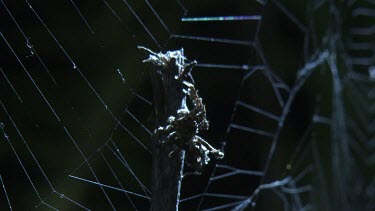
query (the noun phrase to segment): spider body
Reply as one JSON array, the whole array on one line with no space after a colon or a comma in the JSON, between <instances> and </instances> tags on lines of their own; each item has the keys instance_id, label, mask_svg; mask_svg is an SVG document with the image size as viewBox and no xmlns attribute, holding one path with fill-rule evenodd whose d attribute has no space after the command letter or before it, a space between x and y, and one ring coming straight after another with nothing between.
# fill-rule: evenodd
<instances>
[{"instance_id":1,"label":"spider body","mask_svg":"<svg viewBox=\"0 0 375 211\"><path fill-rule=\"evenodd\" d=\"M170 74L173 74L172 80L178 80L179 86L183 87L181 91L185 95L180 108L176 112L175 116L169 116L166 123L167 125L163 127L159 126L155 132L162 134L160 142L161 145L172 145L172 151L168 154L172 158L174 154L183 150L185 151L185 163L194 170L193 174L201 174L203 166L207 165L210 160L210 155L215 157L216 159L220 159L224 157L224 155L221 151L214 148L206 141L198 135L200 130L208 130L209 126L209 123L206 117L206 109L195 88L193 79L191 75L191 71L197 61L189 62L183 54L183 49L175 51L169 51L165 54L161 53L156 53L144 47L138 47L150 53L149 58L143 61L146 62L150 62L156 67L158 67L157 72L161 77L164 84L164 88L168 87L171 79Z\"/></svg>"},{"instance_id":2,"label":"spider body","mask_svg":"<svg viewBox=\"0 0 375 211\"><path fill-rule=\"evenodd\" d=\"M212 147L211 145L198 135L199 130L208 130L209 124L206 118L206 111L201 98L199 98L197 92L192 84L185 82L188 87L187 94L194 107L190 110L187 108L178 110L176 117L170 116L167 121L168 125L165 127L159 127L158 131L162 132L166 134L166 139L161 144L171 144L174 146L174 150L170 154L171 157L175 152L179 152L181 150L185 150L186 154L186 159L185 163L190 167L195 170L194 174L200 174L203 166L207 165L210 160L209 156L212 155L217 159L223 158L224 154L220 151Z\"/></svg>"}]
</instances>

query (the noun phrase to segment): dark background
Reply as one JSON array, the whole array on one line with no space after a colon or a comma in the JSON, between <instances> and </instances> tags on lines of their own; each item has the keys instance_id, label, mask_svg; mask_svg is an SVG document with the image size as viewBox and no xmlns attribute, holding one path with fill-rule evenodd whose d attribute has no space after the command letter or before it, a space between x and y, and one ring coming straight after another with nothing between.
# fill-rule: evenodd
<instances>
[{"instance_id":1,"label":"dark background","mask_svg":"<svg viewBox=\"0 0 375 211\"><path fill-rule=\"evenodd\" d=\"M148 72L153 70L142 62L148 55L136 47L142 45L157 52L184 48L186 57L197 60L199 64L226 64L234 67L197 66L193 72L197 88L206 105L210 129L201 136L220 149L225 144L225 158L220 164L248 170L263 171L266 163L271 163L265 177L241 175L225 179L206 188L208 179L212 176L213 165L208 166L202 176L192 176L184 179L182 187L182 198L208 192L238 195L249 195L258 186L260 181L268 182L283 178L289 171L286 166L298 163L297 167L293 166L292 176L305 169L309 162L302 151L308 146L300 145L315 113L330 114L330 83L326 73L317 71L301 90L289 108L290 112L282 130L274 156L268 157L272 141L267 137L230 128L230 123L241 125L273 133L279 122L234 105L241 101L277 115L281 114L282 108L274 92L272 85L264 72L258 70L247 80L242 80L251 70L251 66L264 65L283 81L282 85L290 88L294 84L297 70L303 66L307 55L304 46L305 34L298 25L305 25L306 5L301 1L280 1L278 6L271 1L264 6L255 1L135 1L73 1L28 1L41 20L39 20L26 1L3 1L0 5L0 29L3 36L0 43L0 67L5 74L0 74L1 85L0 92L1 105L0 118L5 136L0 139L0 172L14 210L48 209L41 200L61 210L78 210L78 206L63 199L54 190L93 210L108 210L112 208L98 186L70 178L70 175L96 181L87 163L89 163L101 183L119 187L118 181L112 176L112 168L126 190L144 194L135 179L114 152L118 148L139 179L150 189L151 153L136 141L143 143L146 148L150 149L150 135L142 126L154 131L154 108L147 101L153 102ZM243 15L262 15L262 21L181 22L181 17L224 16L238 16ZM222 38L252 42L257 38L258 46L177 38L172 35L183 35ZM261 195L258 206L259 210L281 209L284 203L266 191L265 195ZM106 189L109 198L120 211L133 208L126 196L118 191ZM203 202L202 209L229 202L221 199L207 197ZM197 208L200 198L181 203L181 210ZM139 210L146 210L149 204L147 200L131 196ZM0 210L7 210L5 195L0 193ZM150 4L167 27L166 29L146 3ZM327 127L322 126L320 135L324 138L329 133ZM289 94L288 88L281 91L281 97L286 100ZM22 101L15 94L8 82L9 79ZM40 196L36 194L28 178L32 180ZM4 7L4 2L16 21L17 25ZM323 12L320 18L324 24L325 17ZM83 152L84 158L76 146ZM18 159L22 160L23 169ZM216 169L216 174L223 173Z\"/></svg>"}]
</instances>

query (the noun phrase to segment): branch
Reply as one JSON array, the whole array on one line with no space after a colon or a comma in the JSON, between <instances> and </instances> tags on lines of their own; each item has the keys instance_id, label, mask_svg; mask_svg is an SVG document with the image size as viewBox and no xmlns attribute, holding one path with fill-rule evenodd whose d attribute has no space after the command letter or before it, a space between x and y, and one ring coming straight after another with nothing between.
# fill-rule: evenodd
<instances>
[{"instance_id":1,"label":"branch","mask_svg":"<svg viewBox=\"0 0 375 211\"><path fill-rule=\"evenodd\" d=\"M137 47L150 53L149 58L143 61L152 63L155 69L150 72L152 82L156 116L156 129L161 125L166 125L169 117L176 115L177 111L185 106L185 95L183 91L183 86L180 80L176 80L175 77L182 77L183 71L186 67L191 68L189 64L185 65L185 58L183 55L183 50L172 51L165 54L160 53L156 53L144 47ZM178 210L178 208L185 156L185 151L179 151L173 160L169 157L169 153L173 151L173 145L163 145L160 143L167 139L166 134L156 133L153 138L152 149L153 153L152 158L152 187L151 210L159 211L160 210Z\"/></svg>"},{"instance_id":2,"label":"branch","mask_svg":"<svg viewBox=\"0 0 375 211\"><path fill-rule=\"evenodd\" d=\"M224 155L221 151L217 150L202 138L198 136L199 130L208 130L209 124L206 118L206 109L194 86L194 81L191 75L191 71L197 61L190 62L183 56L183 49L175 51L169 51L165 53L156 53L144 47L138 47L150 53L149 58L142 62L148 62L153 64L154 69L151 73L151 79L153 87L155 107L156 111L156 128L153 140L153 161L151 210L178 210L181 182L184 175L184 163L191 171L187 174L200 174L203 168L210 160L209 156L221 159Z\"/></svg>"}]
</instances>

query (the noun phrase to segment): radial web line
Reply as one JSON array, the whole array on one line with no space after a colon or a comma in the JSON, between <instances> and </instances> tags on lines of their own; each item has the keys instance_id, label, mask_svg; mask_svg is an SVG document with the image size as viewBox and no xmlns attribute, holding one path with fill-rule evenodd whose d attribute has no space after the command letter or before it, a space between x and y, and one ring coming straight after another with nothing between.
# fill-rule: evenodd
<instances>
[{"instance_id":1,"label":"radial web line","mask_svg":"<svg viewBox=\"0 0 375 211\"><path fill-rule=\"evenodd\" d=\"M254 46L254 42L241 40L237 40L224 38L206 37L200 36L182 35L178 34L173 34L172 33L171 38L176 38L193 40L206 41L211 42L224 43L240 45L247 46L251 47Z\"/></svg>"},{"instance_id":2,"label":"radial web line","mask_svg":"<svg viewBox=\"0 0 375 211\"><path fill-rule=\"evenodd\" d=\"M148 198L147 194L150 193L150 192L138 178L132 170L128 163L127 163L125 158L124 158L115 144L112 139L113 133L119 126L124 127L122 124L120 124L121 119L119 120L115 128L108 139L95 153L100 152L106 163L108 163L104 156L101 151L103 147L107 147L115 156L129 171L135 179L136 179L140 186L142 188L146 195ZM93 154L88 157L74 170L69 175L69 177L79 168L84 164L87 163L88 165L88 161L92 158L94 154ZM111 171L114 175L117 181L119 182L118 178L117 178L109 164L107 164ZM109 141L116 149L117 150L114 150L108 145ZM125 129L128 133L132 135L132 134L126 127ZM134 208L135 206L132 200L130 200L131 203ZM130 191L127 191L123 188L125 194L126 194ZM93 182L91 183L96 184L100 184L98 180L97 183ZM127 112L128 108L125 108L125 112ZM135 136L131 136L137 140L138 140ZM113 189L117 189L119 188L110 187ZM120 185L121 189L123 187L121 183ZM118 153L115 152L117 151ZM108 187L110 186L105 186Z\"/></svg>"},{"instance_id":3,"label":"radial web line","mask_svg":"<svg viewBox=\"0 0 375 211\"><path fill-rule=\"evenodd\" d=\"M309 11L292 11L290 5L279 0L246 2L236 13L227 13L224 2L211 3L176 0L168 2L175 11L164 10L159 3L147 0L137 2L128 0L116 1L101 0L95 3L88 3L72 0L64 2L71 15L57 24L54 16L43 16L57 10L48 3L37 4L27 0L21 6L26 8L28 19L20 18L18 8L10 1L0 0L5 9L4 20L11 23L0 34L5 43L4 48L10 62L5 61L0 67L5 89L0 101L4 116L0 123L5 146L21 174L32 196L30 200L38 206L58 211L63 203L80 209L89 210L102 206L114 210L126 209L143 210L152 203L148 177L149 163L144 164L141 155L150 162L152 153L149 143L153 134L152 124L155 117L149 82L143 75L148 69L129 63L141 63L135 49L123 51L123 47L131 47L134 41L139 45L156 45L156 51L182 46L198 60L196 76L198 80L206 81L227 91L229 95L219 99L220 106L211 110L211 96L207 97L207 115L212 127L201 136L207 139L216 128L216 121L223 117L224 127L215 139L225 153L224 160L215 161L204 169L204 174L184 180L186 191L181 191L180 209L193 207L197 210L255 210L261 207L278 207L285 210L312 210L317 207L311 200L317 192L324 209L334 209L335 197L330 190L332 185L325 164L326 153L321 140L326 131L336 130L336 136L346 136L345 141L329 147L347 147L348 152L341 153L350 156L367 168L375 163L373 134L375 130L375 122L371 118L375 110L375 90L372 86L375 79L375 59L374 42L365 40L375 33L375 25L359 24L354 20L347 33L348 42L334 50L323 50L317 29L314 17L315 13L336 4L318 0L305 3ZM293 57L296 49L300 51L303 62L293 60L294 69L274 68L274 52L263 41L280 34L263 36L275 16L269 16L270 12L284 20L298 31L296 41L291 48L286 50ZM55 144L67 147L70 159L50 167L41 156L49 150L39 151L39 135L48 137L55 130L52 139L62 138L69 142ZM365 4L352 0L342 5L351 8L344 14L358 18L373 18L373 8L366 8L373 0L364 0ZM13 194L19 185L12 187L8 181L11 170L0 173L0 180L7 204L10 210L20 206ZM61 38L70 26L68 20L76 20L88 43L77 44ZM318 75L332 74L333 97L309 87ZM124 43L115 46L104 37L111 31L96 31L102 28L106 30L119 24L127 30ZM99 43L98 52L121 56L125 53L125 62L109 58L108 63L119 62L108 68L101 54L89 54L77 48L96 48ZM97 199L80 198L81 189L73 186L77 183L100 193ZM298 106L307 89L316 97L300 104L312 103L305 107L300 119ZM50 72L49 68L63 64L67 66L68 72ZM86 65L100 67L100 71L85 73ZM351 188L349 184L338 188L343 197ZM128 76L121 73L124 64L132 69ZM32 112L34 100L39 112L47 113L39 116ZM11 65L22 69L13 73L21 79L14 80ZM374 183L366 181L364 188L371 192ZM51 131L43 131L47 121L52 121ZM208 89L207 86L201 86L203 102ZM205 54L199 52L200 48L219 52ZM76 81L85 89L79 90L69 80ZM55 187L62 191L68 190L70 198L56 191ZM331 102L333 111L326 111L326 102ZM51 65L43 53L51 53ZM115 36L124 38L123 31L118 30ZM67 84L69 89L58 89L61 83ZM82 115L98 112L92 119ZM229 154L241 146L245 151ZM22 83L28 84L29 90L19 88ZM301 23L301 14L306 16L307 23ZM193 187L196 183L201 184L204 179L204 187ZM67 91L77 89L77 96ZM74 73L70 79L65 80L68 73ZM345 177L334 182L345 183ZM211 28L224 27L211 33ZM88 176L82 176L81 171L88 171ZM338 174L340 166L332 166ZM270 200L276 200L276 204L266 204ZM330 35L321 35L330 42ZM46 36L53 45L46 45ZM289 135L291 128L299 130ZM230 102L222 109L225 99ZM343 70L339 60L344 60ZM86 57L93 60L85 63ZM226 190L220 188L230 184ZM227 113L213 113L221 110ZM317 180L313 185L310 180Z\"/></svg>"},{"instance_id":4,"label":"radial web line","mask_svg":"<svg viewBox=\"0 0 375 211\"><path fill-rule=\"evenodd\" d=\"M153 105L150 101L141 96L135 92L133 90L133 93L136 97L140 99L146 103L151 106L152 105Z\"/></svg>"},{"instance_id":5,"label":"radial web line","mask_svg":"<svg viewBox=\"0 0 375 211\"><path fill-rule=\"evenodd\" d=\"M182 16L186 16L188 12L188 11L185 6L181 3L181 0L176 0L178 4L182 9L184 11L184 15Z\"/></svg>"},{"instance_id":6,"label":"radial web line","mask_svg":"<svg viewBox=\"0 0 375 211\"><path fill-rule=\"evenodd\" d=\"M77 6L73 0L70 0L70 1L77 12L81 18L84 22L86 26L89 30L92 35L94 35L94 32L92 28L86 19Z\"/></svg>"},{"instance_id":7,"label":"radial web line","mask_svg":"<svg viewBox=\"0 0 375 211\"><path fill-rule=\"evenodd\" d=\"M111 111L109 110L107 105L106 104L91 84L78 67L66 51L62 46L55 36L50 30L45 23L34 9L30 3L29 4L28 0L25 0L29 7L48 32L68 59L69 59L73 66L73 69L76 69L88 85L97 97L101 102L106 109L107 110L113 115Z\"/></svg>"},{"instance_id":8,"label":"radial web line","mask_svg":"<svg viewBox=\"0 0 375 211\"><path fill-rule=\"evenodd\" d=\"M259 66L255 66L248 71L244 77L243 75L242 82L242 83L251 77L256 71L260 70L264 70L265 68L266 67L261 65Z\"/></svg>"},{"instance_id":9,"label":"radial web line","mask_svg":"<svg viewBox=\"0 0 375 211\"><path fill-rule=\"evenodd\" d=\"M38 160L32 151L24 137L19 129L13 120L13 119L7 110L0 98L0 103L7 116L11 122L14 128L16 129L17 133L26 147L28 151L37 165L43 176L49 185L53 192L54 193L58 194L60 196L64 195L62 194L55 189L50 181L50 180L43 169ZM65 196L64 197L75 204L79 205L79 206L83 207L83 206L71 199ZM8 138L8 140L10 144L10 140ZM20 161L21 163L21 159L17 159ZM26 170L25 173L27 173ZM13 145L12 148L13 150ZM23 165L22 163L21 165ZM43 203L43 200L42 201Z\"/></svg>"},{"instance_id":10,"label":"radial web line","mask_svg":"<svg viewBox=\"0 0 375 211\"><path fill-rule=\"evenodd\" d=\"M273 79L277 81L278 82L274 85L275 87L280 86L279 88L285 89L286 91L290 92L290 88L289 85L286 84L280 77L281 76L279 76L272 71L269 70L269 69L265 69L263 70L270 74ZM278 84L279 85L275 85L277 84Z\"/></svg>"},{"instance_id":11,"label":"radial web line","mask_svg":"<svg viewBox=\"0 0 375 211\"><path fill-rule=\"evenodd\" d=\"M268 80L270 83L272 87L278 101L281 108L283 108L285 104L285 103L278 88L276 87L272 76L275 76L275 74L272 74L271 76L272 71L267 67L262 72ZM259 37L256 37L256 48L257 53L261 58L263 64L267 64L267 60L266 59L263 51L260 45ZM258 30L259 30L260 25L259 23L257 31Z\"/></svg>"},{"instance_id":12,"label":"radial web line","mask_svg":"<svg viewBox=\"0 0 375 211\"><path fill-rule=\"evenodd\" d=\"M96 182L100 184L100 182L93 169L86 157L78 145L69 132L65 126L63 126L64 129L66 133L69 137L70 139L77 149L86 162L86 163L90 170L96 181ZM106 192L103 187L100 186L100 187L108 202L114 211L115 210L116 210L112 202L108 196Z\"/></svg>"},{"instance_id":13,"label":"radial web line","mask_svg":"<svg viewBox=\"0 0 375 211\"><path fill-rule=\"evenodd\" d=\"M86 182L96 185L100 186L101 188L104 187L115 190L127 193L128 194L129 194L143 198L150 199L148 196L146 196L136 193L122 189L107 185L97 182L96 182L82 178L74 176L75 175L69 175L69 177L75 179Z\"/></svg>"},{"instance_id":14,"label":"radial web line","mask_svg":"<svg viewBox=\"0 0 375 211\"><path fill-rule=\"evenodd\" d=\"M217 176L211 177L210 180L211 181L217 180L228 177L233 176L239 174L244 174L249 175L260 176L260 177L264 176L264 173L259 171L255 171L239 169L226 165L218 164L217 163L216 168L220 168L224 169L231 170L231 172Z\"/></svg>"},{"instance_id":15,"label":"radial web line","mask_svg":"<svg viewBox=\"0 0 375 211\"><path fill-rule=\"evenodd\" d=\"M126 87L131 91L133 95L132 97L134 96L141 100L147 104L151 106L153 105L152 102L151 102L147 99L138 94L135 90L128 86ZM143 76L146 71L146 70L145 68L142 72L142 77L141 76L139 80L143 80L142 79ZM125 85L127 85L126 83Z\"/></svg>"},{"instance_id":16,"label":"radial web line","mask_svg":"<svg viewBox=\"0 0 375 211\"><path fill-rule=\"evenodd\" d=\"M247 70L252 69L252 67L248 65L244 64L245 65L238 65L222 64L213 64L203 63L199 63L195 66L199 67L214 68L232 69Z\"/></svg>"},{"instance_id":17,"label":"radial web line","mask_svg":"<svg viewBox=\"0 0 375 211\"><path fill-rule=\"evenodd\" d=\"M114 122L119 122L119 120L114 116L113 112L109 109L107 105L92 85L84 75L69 55L65 50L57 39L44 22L38 14L27 0L25 0L29 7L39 20L47 31L57 44L62 51L71 62L73 65L73 69L76 69L80 75L84 80L100 101L105 108L109 113L111 117L116 121ZM134 137L137 142L143 147L147 150L149 151L146 146L127 129L124 125L120 124L122 128L123 128ZM51 107L52 110L60 122L60 120L57 115ZM24 66L23 65L17 57L22 66L23 68ZM0 33L1 35L4 39L6 41L3 35ZM48 104L49 105L48 101L46 101ZM26 72L27 72L25 68L24 68ZM10 48L9 44L8 45Z\"/></svg>"},{"instance_id":18,"label":"radial web line","mask_svg":"<svg viewBox=\"0 0 375 211\"><path fill-rule=\"evenodd\" d=\"M143 129L151 136L154 134L145 126L128 110L125 111L136 121L136 122L140 124Z\"/></svg>"},{"instance_id":19,"label":"radial web line","mask_svg":"<svg viewBox=\"0 0 375 211\"><path fill-rule=\"evenodd\" d=\"M3 134L3 136L6 140L11 148L18 161L18 162L23 170L31 185L34 191L39 199L41 203L51 208L52 209L57 210L57 209L50 205L45 202L44 201L41 196L34 183L31 178L22 161L21 160L21 159L14 147L10 140L8 135L6 134L5 129L3 125L1 125L1 129ZM0 103L4 110L4 108L5 108L3 103L0 99Z\"/></svg>"},{"instance_id":20,"label":"radial web line","mask_svg":"<svg viewBox=\"0 0 375 211\"><path fill-rule=\"evenodd\" d=\"M14 93L17 97L22 104L23 102L21 98L18 93L14 87L11 82L3 71L1 67L0 66L0 70L7 82L13 91Z\"/></svg>"},{"instance_id":21,"label":"radial web line","mask_svg":"<svg viewBox=\"0 0 375 211\"><path fill-rule=\"evenodd\" d=\"M107 7L116 18L119 22L123 22L122 18L118 15L112 7L108 4L107 0L102 0Z\"/></svg>"},{"instance_id":22,"label":"radial web line","mask_svg":"<svg viewBox=\"0 0 375 211\"><path fill-rule=\"evenodd\" d=\"M266 77L269 81L273 89L280 106L282 109L285 105L285 102L281 94L279 89L276 85L276 84L273 79L269 73L271 71L266 71L268 72L262 72L264 73Z\"/></svg>"},{"instance_id":23,"label":"radial web line","mask_svg":"<svg viewBox=\"0 0 375 211\"><path fill-rule=\"evenodd\" d=\"M247 104L246 103L241 101L237 101L236 104L237 105L239 105L250 110L254 111L267 117L276 121L279 121L279 117L269 112L263 110L254 106Z\"/></svg>"},{"instance_id":24,"label":"radial web line","mask_svg":"<svg viewBox=\"0 0 375 211\"><path fill-rule=\"evenodd\" d=\"M230 119L224 139L225 142L228 141L228 136L233 126L238 126L237 128L245 129L249 132L258 132L258 130L237 125L233 124L234 115L236 110L238 106L237 102L241 102L240 97L241 88L246 80L258 70L264 70L266 66L262 65L255 65L251 66L247 65L240 66L232 66L231 68L235 69L239 69L247 71L247 72L242 78L240 86L238 90L237 96ZM228 166L216 164L212 172L209 180L204 190L206 194L213 181L232 176L241 173L246 173L244 172L233 168ZM227 168L233 171L223 175L216 176L216 172L218 168ZM218 209L223 209L235 206L241 202L235 202L215 207ZM259 31L261 20L261 16L257 16L257 30L255 40L258 40L257 35ZM223 68L228 68L228 65L211 65L209 64L204 67ZM204 193L199 202L197 210L201 209L201 207L205 199ZM254 174L262 177L264 172L253 172L249 171L248 173L254 173ZM273 137L273 134L264 131L260 132L264 135ZM256 41L251 41L251 45L257 50L257 45ZM237 42L233 42L230 44L236 45L241 44ZM225 145L226 144L222 144L222 149L224 152ZM257 1L263 5L265 5L265 2ZM206 209L209 210L217 210L215 209ZM226 40L219 40L222 41L228 41ZM192 37L186 37L190 39Z\"/></svg>"},{"instance_id":25,"label":"radial web line","mask_svg":"<svg viewBox=\"0 0 375 211\"><path fill-rule=\"evenodd\" d=\"M167 32L170 33L170 31L167 26L161 18L157 13L149 2L148 0L144 0L153 13L157 18Z\"/></svg>"},{"instance_id":26,"label":"radial web line","mask_svg":"<svg viewBox=\"0 0 375 211\"><path fill-rule=\"evenodd\" d=\"M261 18L261 16L257 15L254 15L250 16L226 16L208 17L185 17L181 18L181 21L192 22L212 21L241 21L256 20L260 20Z\"/></svg>"},{"instance_id":27,"label":"radial web line","mask_svg":"<svg viewBox=\"0 0 375 211\"><path fill-rule=\"evenodd\" d=\"M145 191L146 197L150 192L147 188L138 178L132 170L131 168L125 159L119 151L119 150L115 145L112 139L113 138L109 138L95 153L99 152L103 158L106 163L109 163L108 162L104 156L101 151L104 147L107 147L115 156L129 171L132 175L137 181L142 189ZM92 158L94 154L88 157L74 170L69 174L69 177L77 179L78 177L73 176L72 174L78 170L82 165L86 164L91 165L87 162ZM112 173L117 181L120 182L118 178L109 164L107 164ZM110 142L115 146L116 150L114 150L107 144ZM120 186L125 194L129 192L130 191L126 191L123 187L121 183ZM113 187L105 186L114 189L119 190L121 189ZM97 184L101 184L98 182L92 182L90 183ZM130 204L133 204L132 200ZM81 179L82 181L86 179ZM118 151L118 153L115 152ZM86 182L88 181L87 179Z\"/></svg>"},{"instance_id":28,"label":"radial web line","mask_svg":"<svg viewBox=\"0 0 375 211\"><path fill-rule=\"evenodd\" d=\"M329 55L327 51L323 51L325 52L321 52L315 57L317 58L312 58L311 61L306 64L303 68L298 71L298 76L299 76L296 80L296 82L291 91L289 95L280 118L280 123L279 123L273 138L271 147L270 147L268 155L264 169L264 173L267 174L272 158L274 154L283 125L289 111L289 109L296 95L309 76L317 66L321 65L327 59ZM265 177L262 177L261 180L260 185L261 183L260 188L263 184ZM248 202L245 202L244 206L247 206ZM252 195L249 199L251 201L252 199Z\"/></svg>"},{"instance_id":29,"label":"radial web line","mask_svg":"<svg viewBox=\"0 0 375 211\"><path fill-rule=\"evenodd\" d=\"M54 113L57 119L60 121L59 117L57 115L39 88L31 77L31 76L26 69L19 59L18 57L13 50L10 45L2 34L1 34L3 38L16 57L19 62L34 84L35 85L42 96ZM71 59L67 54L60 44L52 34L49 30L44 23L36 13L34 10L33 11L37 16L39 19L47 29L58 44L63 51L72 62L74 65L74 63ZM84 208L83 206L77 203L65 196L62 198L65 198ZM108 196L106 196L110 203L112 207L114 207L113 206ZM16 22L16 24L19 28L24 36L25 36L23 32ZM40 61L43 65L45 67L44 63L40 58ZM42 200L41 200L43 204L44 204L48 205ZM30 149L28 147L28 150L32 153ZM41 168L41 170L45 176L44 172ZM100 98L96 92L95 92L99 98L100 100ZM47 180L50 185L51 185L48 179ZM15 21L15 20L12 15L13 20ZM38 165L40 169L41 167L39 166L39 162ZM11 15L9 11L8 9L9 14ZM36 158L33 155L34 159ZM52 185L51 188L53 189ZM3 1L2 3L4 4ZM90 85L89 82L88 84ZM102 102L104 103L103 100ZM88 82L87 80L86 82ZM86 207L85 209L87 209ZM30 7L31 9L31 6ZM48 72L48 69L47 70Z\"/></svg>"},{"instance_id":30,"label":"radial web line","mask_svg":"<svg viewBox=\"0 0 375 211\"><path fill-rule=\"evenodd\" d=\"M196 195L186 198L182 200L179 201L182 202L183 202L191 200L202 197L203 196L214 197L228 199L234 199L243 200L247 198L247 196L232 195L226 194L207 193L202 193L197 195Z\"/></svg>"},{"instance_id":31,"label":"radial web line","mask_svg":"<svg viewBox=\"0 0 375 211\"><path fill-rule=\"evenodd\" d=\"M119 179L117 175L113 169L103 153L99 149L100 154L108 167L110 170L116 181L121 188L121 190L125 190L125 189L122 183ZM129 196L129 195L127 191L123 191L126 197L130 202L133 207L133 208L137 209L136 206L133 201Z\"/></svg>"},{"instance_id":32,"label":"radial web line","mask_svg":"<svg viewBox=\"0 0 375 211\"><path fill-rule=\"evenodd\" d=\"M253 199L253 198L257 197L262 190L269 189L274 189L280 187L282 187L286 185L292 181L292 179L291 177L287 177L281 180L280 180L265 184L260 184L256 190L255 190L251 196L238 205L233 209L234 211L243 210L243 208L248 206L248 204L252 203Z\"/></svg>"},{"instance_id":33,"label":"radial web line","mask_svg":"<svg viewBox=\"0 0 375 211\"><path fill-rule=\"evenodd\" d=\"M151 38L155 43L158 47L160 50L161 46L160 45L153 35L142 21L137 14L132 8L129 3L125 0L122 0L127 6L134 16L135 16L138 21L149 35Z\"/></svg>"},{"instance_id":34,"label":"radial web line","mask_svg":"<svg viewBox=\"0 0 375 211\"><path fill-rule=\"evenodd\" d=\"M151 154L151 150L146 147L131 131L122 124L119 122L120 127L126 131L134 140L136 140L139 145L140 145L147 151Z\"/></svg>"},{"instance_id":35,"label":"radial web line","mask_svg":"<svg viewBox=\"0 0 375 211\"><path fill-rule=\"evenodd\" d=\"M130 135L138 141L139 141L128 129L121 124L120 125L121 120L126 112L128 111L128 107L126 107L121 118L117 123L114 129L105 143L100 147L99 147L97 151L87 157L87 159L82 162L77 168L70 173L70 175L71 175L87 162L99 151L103 158L105 158L103 154L102 156L101 150L105 147L109 149L115 156L129 171L135 178L141 187L145 192L147 196L147 192L150 193L150 192L143 184L134 173L131 168L123 157L121 159L122 154L120 153L117 154L116 151L119 151L112 138L115 132L119 126L124 128ZM115 150L114 150L107 144L110 143L117 149ZM148 150L147 150L150 154L152 152ZM108 167L111 169L110 165ZM135 96L134 94L132 97Z\"/></svg>"},{"instance_id":36,"label":"radial web line","mask_svg":"<svg viewBox=\"0 0 375 211\"><path fill-rule=\"evenodd\" d=\"M284 14L288 16L290 20L292 20L302 31L306 32L307 30L306 26L302 23L301 22L298 18L297 18L289 11L288 10L279 0L272 0L272 2L276 4L278 8L279 7L282 10Z\"/></svg>"},{"instance_id":37,"label":"radial web line","mask_svg":"<svg viewBox=\"0 0 375 211\"><path fill-rule=\"evenodd\" d=\"M150 194L151 192L139 179L133 171L132 169L126 160L123 156L122 154L113 141L112 139L111 142L111 143L115 150L110 146L107 143L106 146L120 162L123 166L127 168L132 175L136 180L140 186L143 190L146 195Z\"/></svg>"},{"instance_id":38,"label":"radial web line","mask_svg":"<svg viewBox=\"0 0 375 211\"><path fill-rule=\"evenodd\" d=\"M16 58L19 63L24 71L27 75L35 87L38 91L39 93L47 104L50 109L56 118L59 122L61 121L59 117L47 99L33 78L27 70L26 68L19 58L15 52L12 47L4 36L2 32L0 32L0 36L2 37L6 44L9 48L13 54Z\"/></svg>"},{"instance_id":39,"label":"radial web line","mask_svg":"<svg viewBox=\"0 0 375 211\"><path fill-rule=\"evenodd\" d=\"M0 179L1 185L7 200L8 205L10 210L12 211L12 207L10 201L10 200L7 193L4 182L3 181L1 174L0 175Z\"/></svg>"},{"instance_id":40,"label":"radial web line","mask_svg":"<svg viewBox=\"0 0 375 211\"><path fill-rule=\"evenodd\" d=\"M239 129L237 130L242 130L248 132L253 133L264 136L272 138L273 136L274 138L274 134L270 132L265 131L258 129L244 126L232 123L230 125L231 128Z\"/></svg>"},{"instance_id":41,"label":"radial web line","mask_svg":"<svg viewBox=\"0 0 375 211\"><path fill-rule=\"evenodd\" d=\"M25 39L27 44L27 46L30 50L31 51L31 55L36 55L39 61L42 65L43 67L46 71L51 79L54 83L54 84L58 84L57 83L53 76L50 72L48 68L46 66L44 62L41 58L37 52L34 48L30 41L30 40L26 35L18 23L15 18L10 11L6 5L3 1L4 0L0 0L3 5L5 8L8 14L11 18Z\"/></svg>"},{"instance_id":42,"label":"radial web line","mask_svg":"<svg viewBox=\"0 0 375 211\"><path fill-rule=\"evenodd\" d=\"M113 150L107 143L107 146L109 149L114 155L129 171L132 175L137 181L138 183L141 187L145 193L146 195L151 194L151 192L139 179L133 171L132 169L121 152L120 150L114 142L115 141L111 140L111 143L113 147L115 147L116 150Z\"/></svg>"},{"instance_id":43,"label":"radial web line","mask_svg":"<svg viewBox=\"0 0 375 211\"><path fill-rule=\"evenodd\" d=\"M293 165L295 168L289 173L292 175L294 175L296 169L298 169L299 164L296 162L297 158L297 154L303 150L302 154L307 154L308 151L311 151L311 141L310 143L306 143L309 141L309 137L311 134L316 123L317 122L311 121L307 127L302 135L298 144L295 148L295 151L290 157L288 164ZM304 155L305 156L300 156L302 157L306 156ZM301 157L300 160L302 160ZM308 146L310 147L305 147ZM294 164L295 163L297 164Z\"/></svg>"}]
</instances>

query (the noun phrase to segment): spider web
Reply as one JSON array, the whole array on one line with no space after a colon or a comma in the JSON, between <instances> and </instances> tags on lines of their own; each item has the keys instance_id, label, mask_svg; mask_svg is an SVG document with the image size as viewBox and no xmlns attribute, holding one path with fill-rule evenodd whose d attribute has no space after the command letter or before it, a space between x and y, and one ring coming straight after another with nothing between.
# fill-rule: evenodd
<instances>
[{"instance_id":1,"label":"spider web","mask_svg":"<svg viewBox=\"0 0 375 211\"><path fill-rule=\"evenodd\" d=\"M158 1L111 0L85 1L0 1L1 21L1 67L0 117L2 136L0 147L1 162L0 179L2 190L0 197L1 210L13 209L96 210L144 210L149 208L151 164L150 142L154 127L154 111L147 67L140 63L145 56L136 49L139 44L157 51L174 50L183 46L187 57L199 62L193 73L200 94L206 104L211 130L201 135L216 147L225 150L225 159L206 168L202 176L184 178L180 206L182 210L254 209L259 210L329 210L343 207L362 210L372 210L371 200L374 196L374 80L374 1L345 1L341 7L325 1L310 1L298 3L286 1L182 1L178 0ZM334 29L338 23L345 23L345 30Z\"/></svg>"}]
</instances>

